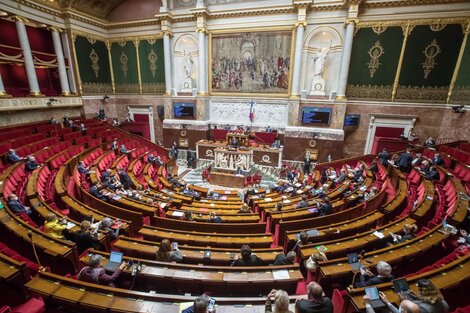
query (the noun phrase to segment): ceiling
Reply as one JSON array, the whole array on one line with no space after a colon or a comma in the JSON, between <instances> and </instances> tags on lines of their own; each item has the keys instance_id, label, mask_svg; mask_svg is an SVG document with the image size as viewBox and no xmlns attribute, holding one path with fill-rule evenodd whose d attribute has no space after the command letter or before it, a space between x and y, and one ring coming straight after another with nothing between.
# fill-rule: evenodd
<instances>
[{"instance_id":1,"label":"ceiling","mask_svg":"<svg viewBox=\"0 0 470 313\"><path fill-rule=\"evenodd\" d=\"M97 17L101 19L107 19L108 15L118 6L127 0L36 0L36 2L40 2L44 4L58 8L64 9L68 8L70 9L74 9L80 12Z\"/></svg>"}]
</instances>

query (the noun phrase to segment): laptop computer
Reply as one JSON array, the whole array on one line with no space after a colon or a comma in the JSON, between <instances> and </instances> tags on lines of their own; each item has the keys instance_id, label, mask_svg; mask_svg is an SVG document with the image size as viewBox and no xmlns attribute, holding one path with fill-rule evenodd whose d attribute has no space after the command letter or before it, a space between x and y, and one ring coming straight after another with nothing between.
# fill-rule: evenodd
<instances>
[{"instance_id":1,"label":"laptop computer","mask_svg":"<svg viewBox=\"0 0 470 313\"><path fill-rule=\"evenodd\" d=\"M359 270L360 266L357 253L349 253L351 254L347 254L348 262L352 268L355 272Z\"/></svg>"},{"instance_id":2,"label":"laptop computer","mask_svg":"<svg viewBox=\"0 0 470 313\"><path fill-rule=\"evenodd\" d=\"M409 291L409 287L406 278L402 278L393 280L392 281L394 288L395 293L407 292Z\"/></svg>"},{"instance_id":3,"label":"laptop computer","mask_svg":"<svg viewBox=\"0 0 470 313\"><path fill-rule=\"evenodd\" d=\"M114 271L119 267L122 262L123 257L123 253L114 251L112 251L110 255L109 261L107 263L104 268L107 271Z\"/></svg>"},{"instance_id":4,"label":"laptop computer","mask_svg":"<svg viewBox=\"0 0 470 313\"><path fill-rule=\"evenodd\" d=\"M377 287L366 287L365 289L365 293L370 297L371 305L374 309L382 308L386 306L386 304L380 299L379 292Z\"/></svg>"}]
</instances>

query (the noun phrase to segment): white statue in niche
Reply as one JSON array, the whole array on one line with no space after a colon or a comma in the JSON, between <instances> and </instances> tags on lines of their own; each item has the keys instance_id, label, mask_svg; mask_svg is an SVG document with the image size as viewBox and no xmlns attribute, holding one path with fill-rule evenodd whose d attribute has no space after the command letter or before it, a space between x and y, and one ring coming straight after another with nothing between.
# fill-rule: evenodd
<instances>
[{"instance_id":1,"label":"white statue in niche","mask_svg":"<svg viewBox=\"0 0 470 313\"><path fill-rule=\"evenodd\" d=\"M186 51L185 49L184 54L185 61L184 63L184 67L186 76L184 77L189 78L191 78L192 74L192 70L193 64L194 62L190 53L190 51Z\"/></svg>"},{"instance_id":2,"label":"white statue in niche","mask_svg":"<svg viewBox=\"0 0 470 313\"><path fill-rule=\"evenodd\" d=\"M325 80L323 77L325 67L325 63L331 48L331 40L329 47L325 47L321 48L318 52L314 54L313 58L314 64L314 74L311 86L310 96L325 96Z\"/></svg>"}]
</instances>

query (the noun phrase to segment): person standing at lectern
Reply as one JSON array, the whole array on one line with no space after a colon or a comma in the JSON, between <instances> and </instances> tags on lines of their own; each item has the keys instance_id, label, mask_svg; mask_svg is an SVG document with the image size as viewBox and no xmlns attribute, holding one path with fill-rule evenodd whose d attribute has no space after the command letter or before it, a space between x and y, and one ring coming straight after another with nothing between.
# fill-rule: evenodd
<instances>
[{"instance_id":1,"label":"person standing at lectern","mask_svg":"<svg viewBox=\"0 0 470 313\"><path fill-rule=\"evenodd\" d=\"M234 136L231 140L231 144L230 144L232 148L237 149L238 149L240 145L238 139L235 137Z\"/></svg>"}]
</instances>

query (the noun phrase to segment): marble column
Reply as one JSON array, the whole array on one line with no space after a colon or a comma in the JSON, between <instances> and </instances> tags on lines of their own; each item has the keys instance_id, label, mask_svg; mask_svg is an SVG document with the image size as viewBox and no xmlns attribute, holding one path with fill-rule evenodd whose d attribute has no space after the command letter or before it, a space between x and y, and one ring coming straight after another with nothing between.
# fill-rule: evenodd
<instances>
[{"instance_id":1,"label":"marble column","mask_svg":"<svg viewBox=\"0 0 470 313\"><path fill-rule=\"evenodd\" d=\"M62 94L65 96L70 95L70 90L65 63L61 40L60 36L60 32L55 28L51 28L52 37L53 41L54 48L57 59L59 75L60 82Z\"/></svg>"},{"instance_id":2,"label":"marble column","mask_svg":"<svg viewBox=\"0 0 470 313\"><path fill-rule=\"evenodd\" d=\"M171 49L170 34L169 32L165 32L163 37L164 51L165 73L165 84L166 90L165 94L167 95L171 95L172 85L172 76L171 55Z\"/></svg>"},{"instance_id":3,"label":"marble column","mask_svg":"<svg viewBox=\"0 0 470 313\"><path fill-rule=\"evenodd\" d=\"M299 23L297 27L296 36L294 63L292 81L291 96L299 96L300 92L299 88L300 82L300 73L302 58L302 51L304 31L304 27L305 27L303 23Z\"/></svg>"},{"instance_id":4,"label":"marble column","mask_svg":"<svg viewBox=\"0 0 470 313\"><path fill-rule=\"evenodd\" d=\"M207 92L207 85L206 76L207 78L206 69L206 51L205 47L206 39L205 30L201 29L198 30L198 45L199 49L198 54L198 60L199 64L198 71L199 76L198 83L198 88L199 94L206 94Z\"/></svg>"},{"instance_id":5,"label":"marble column","mask_svg":"<svg viewBox=\"0 0 470 313\"><path fill-rule=\"evenodd\" d=\"M30 90L30 95L37 96L41 95L37 77L31 49L29 43L25 25L23 19L17 17L15 22L18 35L21 47L23 52L26 72L29 86Z\"/></svg>"},{"instance_id":6,"label":"marble column","mask_svg":"<svg viewBox=\"0 0 470 313\"><path fill-rule=\"evenodd\" d=\"M5 97L9 96L6 92L4 86L1 74L0 75L0 97Z\"/></svg>"},{"instance_id":7,"label":"marble column","mask_svg":"<svg viewBox=\"0 0 470 313\"><path fill-rule=\"evenodd\" d=\"M355 28L355 21L349 20L347 24L344 43L341 61L340 72L338 84L337 97L339 99L345 99L346 95L346 90L350 64L352 48L354 34Z\"/></svg>"}]
</instances>

